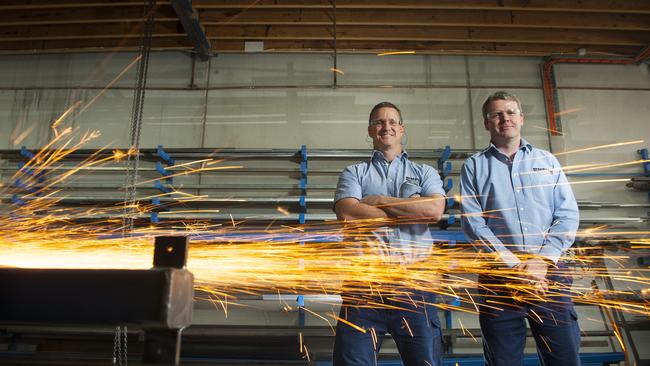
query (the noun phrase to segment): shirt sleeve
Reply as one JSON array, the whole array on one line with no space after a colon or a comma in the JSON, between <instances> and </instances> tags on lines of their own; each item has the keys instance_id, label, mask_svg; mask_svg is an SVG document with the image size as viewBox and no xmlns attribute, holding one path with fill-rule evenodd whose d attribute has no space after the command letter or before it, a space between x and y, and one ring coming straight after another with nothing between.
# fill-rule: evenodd
<instances>
[{"instance_id":1,"label":"shirt sleeve","mask_svg":"<svg viewBox=\"0 0 650 366\"><path fill-rule=\"evenodd\" d=\"M483 215L483 209L479 200L478 193L475 183L475 173L472 160L468 159L464 164L461 173L460 191L461 193L461 223L462 229L467 237L478 250L491 253L495 253L504 264L510 267L518 265L520 261L501 241L492 231L487 225Z\"/></svg>"},{"instance_id":2,"label":"shirt sleeve","mask_svg":"<svg viewBox=\"0 0 650 366\"><path fill-rule=\"evenodd\" d=\"M435 169L428 165L424 165L421 183L421 196L433 196L435 193L446 197L446 193L443 187L443 183L438 173Z\"/></svg>"},{"instance_id":3,"label":"shirt sleeve","mask_svg":"<svg viewBox=\"0 0 650 366\"><path fill-rule=\"evenodd\" d=\"M339 177L334 199L334 205L338 201L344 198L355 198L359 200L363 199L362 192L362 187L357 173L354 165L345 168Z\"/></svg>"},{"instance_id":4,"label":"shirt sleeve","mask_svg":"<svg viewBox=\"0 0 650 366\"><path fill-rule=\"evenodd\" d=\"M573 245L579 225L579 212L576 200L570 185L559 163L555 157L551 156L553 160L553 169L559 171L558 178L553 189L553 221L548 230L547 234L540 250L539 255L547 258L556 263L565 251Z\"/></svg>"}]
</instances>

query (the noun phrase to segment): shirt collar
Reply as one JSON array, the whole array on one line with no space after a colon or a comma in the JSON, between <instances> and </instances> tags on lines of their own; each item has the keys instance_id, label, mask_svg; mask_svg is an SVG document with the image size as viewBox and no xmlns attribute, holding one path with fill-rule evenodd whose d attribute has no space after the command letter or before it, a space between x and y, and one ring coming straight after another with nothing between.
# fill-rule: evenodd
<instances>
[{"instance_id":1,"label":"shirt collar","mask_svg":"<svg viewBox=\"0 0 650 366\"><path fill-rule=\"evenodd\" d=\"M533 147L528 141L521 137L520 141L520 145L519 150L521 150L529 152L531 151ZM499 152L498 148L490 141L489 145L484 151L483 149L483 153L485 153L491 150L495 152Z\"/></svg>"},{"instance_id":2,"label":"shirt collar","mask_svg":"<svg viewBox=\"0 0 650 366\"><path fill-rule=\"evenodd\" d=\"M371 160L378 160L376 159L382 160L386 160L384 155L382 151L377 150L373 150L372 153ZM408 158L408 152L404 149L401 153L396 156L396 159Z\"/></svg>"}]
</instances>

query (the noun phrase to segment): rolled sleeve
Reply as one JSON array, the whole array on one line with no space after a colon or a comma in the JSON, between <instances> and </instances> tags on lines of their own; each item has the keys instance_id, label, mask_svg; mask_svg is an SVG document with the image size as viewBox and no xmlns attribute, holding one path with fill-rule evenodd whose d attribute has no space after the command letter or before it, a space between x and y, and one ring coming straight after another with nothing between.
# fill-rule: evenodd
<instances>
[{"instance_id":1,"label":"rolled sleeve","mask_svg":"<svg viewBox=\"0 0 650 366\"><path fill-rule=\"evenodd\" d=\"M334 203L344 198L355 198L359 200L363 199L362 193L362 189L359 178L354 166L349 166L344 169L340 176L338 181L334 199Z\"/></svg>"},{"instance_id":2,"label":"rolled sleeve","mask_svg":"<svg viewBox=\"0 0 650 366\"><path fill-rule=\"evenodd\" d=\"M421 190L420 194L423 196L432 196L436 194L446 196L446 192L445 192L443 187L443 183L438 172L433 168L427 165L425 165L423 170L421 186Z\"/></svg>"}]
</instances>

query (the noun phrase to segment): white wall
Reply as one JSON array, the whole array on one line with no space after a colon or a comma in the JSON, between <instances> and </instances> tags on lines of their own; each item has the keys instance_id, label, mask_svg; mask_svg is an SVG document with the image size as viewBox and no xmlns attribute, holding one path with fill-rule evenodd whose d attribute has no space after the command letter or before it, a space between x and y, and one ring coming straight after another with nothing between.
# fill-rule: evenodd
<instances>
[{"instance_id":1,"label":"white wall","mask_svg":"<svg viewBox=\"0 0 650 366\"><path fill-rule=\"evenodd\" d=\"M558 89L558 110L568 112L561 116L563 135L554 139L554 152L569 151L603 145L643 140L643 143L567 154L563 160L564 165L571 166L586 164L618 164L641 159L636 150L650 146L650 76L648 63L639 65L592 65L560 64L555 66L556 77ZM648 203L647 194L626 189L624 183L617 182L574 184L573 188L579 198L594 201L611 201L621 203ZM648 208L628 208L624 210L612 210L582 211L583 216L601 217L622 216L647 216ZM618 174L622 173L637 174L643 172L639 164L588 171L581 173L595 173ZM625 177L609 176L572 177L575 182L603 179L616 179Z\"/></svg>"},{"instance_id":2,"label":"white wall","mask_svg":"<svg viewBox=\"0 0 650 366\"><path fill-rule=\"evenodd\" d=\"M201 147L205 127L204 147L235 147L294 148L306 143L310 148L365 148L366 121L369 109L379 101L390 100L402 108L407 126L409 148L438 148L448 144L456 148L471 148L486 145L486 136L476 110L488 92L507 85L524 96L526 105L535 110L530 116L531 125L544 123L541 92L536 72L540 59L507 59L428 56L399 56L339 55L337 66L342 72L334 85L333 58L329 55L220 55L212 60L210 71L210 89L206 97L205 87L208 78L207 63L197 63L194 78L195 89L189 88L193 59L181 53L154 53L151 57L146 97L141 146ZM7 56L0 58L0 122L5 130L18 132L0 139L0 148L15 148L24 144L31 148L42 146L50 137L49 124L77 101L83 102L77 110L87 107L83 113L72 113L66 123L82 129L99 129L103 135L88 147L111 146L127 147L135 69L134 53L25 56ZM543 129L531 129L530 138L542 147L548 147ZM15 136L26 130L32 131L26 138L16 142ZM109 90L101 90L122 73Z\"/></svg>"},{"instance_id":3,"label":"white wall","mask_svg":"<svg viewBox=\"0 0 650 366\"><path fill-rule=\"evenodd\" d=\"M310 148L367 148L366 125L368 110L377 102L388 99L402 108L407 129L409 148L439 148L447 144L458 149L485 147L488 141L479 108L487 95L500 88L512 91L521 96L526 117L524 136L540 148L549 148L540 72L541 58L478 57L411 55L377 57L372 55L340 55L336 66L343 74L334 74L332 55L266 55L252 54L220 55L208 63L196 62L192 89L192 58L180 52L152 53L147 84L141 146L271 148L296 148L305 143ZM10 56L0 57L0 127L4 133L0 140L0 148L40 147L52 137L49 124L75 103L81 102L65 123L81 130L98 129L103 135L87 147L126 147L128 143L135 68L135 55L127 53L97 54ZM566 113L561 116L564 136L553 138L553 151L558 152L605 144L650 138L650 80L648 65L597 65L557 64L558 108ZM635 150L648 144L564 155L561 160L568 165L602 162L619 163L636 159ZM575 185L579 199L603 200L602 191L609 192L607 200L627 203L639 201L640 197L625 190L620 183ZM606 171L639 173L638 165Z\"/></svg>"},{"instance_id":4,"label":"white wall","mask_svg":"<svg viewBox=\"0 0 650 366\"><path fill-rule=\"evenodd\" d=\"M335 74L330 70L334 65L332 55L288 55L224 54L212 59L211 63L197 62L192 77L192 58L179 52L158 52L151 55L141 138L141 147L180 147L297 148L304 143L310 148L367 148L366 127L368 111L377 102L387 100L396 103L403 111L408 137L407 148L438 148L449 145L457 149L484 148L489 141L480 114L481 104L490 93L500 89L513 91L521 97L526 117L524 136L535 145L548 150L549 144L540 73L541 58L437 56L425 55L376 56L372 55L338 55L337 68L343 73ZM64 123L80 130L98 129L102 135L87 147L128 147L136 55L128 53L94 54L0 56L0 127L4 133L0 138L0 148L19 148L22 144L34 149L44 145L53 135L48 125L75 103L80 102ZM595 65L557 64L558 108L566 113L561 116L565 136L553 138L552 151L558 152L605 144L650 138L650 81L648 65ZM644 200L643 195L628 191L619 183L575 185L578 199L632 203ZM601 162L618 163L637 159L635 151L646 144L564 155L561 160L568 165ZM605 172L640 172L639 165L612 169ZM645 215L644 208L628 211L634 215ZM622 213L599 210L594 215Z\"/></svg>"}]
</instances>

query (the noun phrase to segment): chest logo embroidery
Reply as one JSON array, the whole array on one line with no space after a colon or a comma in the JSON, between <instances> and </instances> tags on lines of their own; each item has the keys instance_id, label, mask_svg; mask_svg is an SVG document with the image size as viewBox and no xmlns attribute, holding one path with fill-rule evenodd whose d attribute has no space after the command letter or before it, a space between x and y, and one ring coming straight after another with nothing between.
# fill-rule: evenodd
<instances>
[{"instance_id":1,"label":"chest logo embroidery","mask_svg":"<svg viewBox=\"0 0 650 366\"><path fill-rule=\"evenodd\" d=\"M548 175L553 175L553 169L551 168L545 168L537 167L533 167L532 169L534 173Z\"/></svg>"},{"instance_id":2,"label":"chest logo embroidery","mask_svg":"<svg viewBox=\"0 0 650 366\"><path fill-rule=\"evenodd\" d=\"M404 182L415 185L419 185L420 183L418 178L410 177L406 177Z\"/></svg>"}]
</instances>

